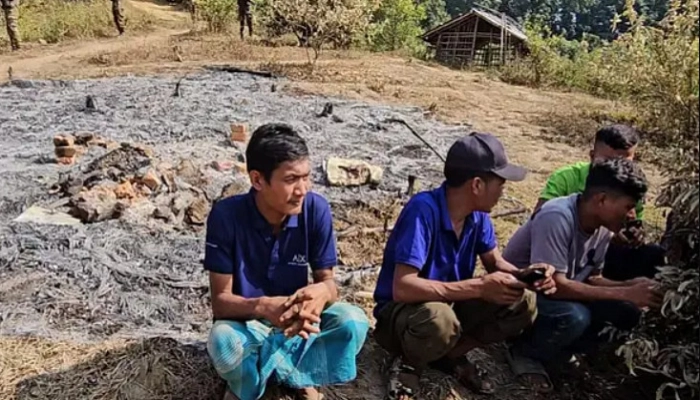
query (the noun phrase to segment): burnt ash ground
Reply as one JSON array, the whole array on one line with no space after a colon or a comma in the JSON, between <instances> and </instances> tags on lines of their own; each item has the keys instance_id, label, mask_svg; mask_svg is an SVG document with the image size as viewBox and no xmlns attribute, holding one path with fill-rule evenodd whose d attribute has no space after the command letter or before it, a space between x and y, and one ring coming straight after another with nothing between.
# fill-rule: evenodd
<instances>
[{"instance_id":1,"label":"burnt ash ground","mask_svg":"<svg viewBox=\"0 0 700 400\"><path fill-rule=\"evenodd\" d=\"M437 185L442 178L441 162L402 125L386 123L389 118L404 119L444 155L454 139L469 132L469 126L448 126L427 117L420 108L392 107L317 96L295 97L283 94L285 82L236 74L210 72L191 75L182 81L180 97L172 97L178 77L131 77L70 81L20 81L0 86L0 180L0 335L8 346L17 346L23 360L6 359L18 365L3 383L16 382L16 390L0 391L18 399L57 398L220 399L223 388L209 365L203 346L210 326L208 283L202 264L204 230L179 230L135 213L116 220L73 226L18 223L12 221L31 205L53 206L60 199L48 192L61 175L84 167L107 151L93 146L73 167L55 164L52 139L55 135L91 132L107 140L146 144L154 150L157 161L175 165L183 159L192 161L208 180L202 189L214 196L228 183L246 178L207 167L214 160L238 160L244 148L232 146L228 140L230 123L246 123L252 130L263 123L282 122L294 125L307 140L312 154L314 189L330 199L338 230L354 227L381 227L385 218L395 219L401 204L396 194L405 191L409 174L417 176L422 190ZM369 311L371 302L352 293L371 290L386 236L376 231L339 239L340 274L346 276L343 294ZM324 392L331 399L381 399L385 390L381 371L387 356L369 339L358 360L358 379L350 384ZM384 168L383 182L377 187L327 187L322 166L329 156L363 159ZM471 353L498 383L498 398L543 398L517 385L504 360L502 345ZM582 376L560 380L557 393L544 397L567 399L607 398L610 380L593 378L584 370ZM480 399L448 377L432 372L423 378L420 399ZM71 368L42 373L48 354L62 348ZM327 102L334 103L334 116L318 117ZM84 109L88 94L97 100L96 111ZM111 350L120 339L128 339L128 346ZM273 390L266 398L289 398ZM39 346L40 358L25 346Z\"/></svg>"},{"instance_id":2,"label":"burnt ash ground","mask_svg":"<svg viewBox=\"0 0 700 400\"><path fill-rule=\"evenodd\" d=\"M204 232L177 232L136 219L113 220L74 227L17 223L12 220L31 204L48 205L59 199L48 190L59 178L59 173L81 168L107 150L94 147L72 167L54 164L52 138L61 133L91 132L111 141L144 143L153 149L158 160L176 164L183 159L193 160L212 180L206 190L216 193L235 177L230 172L220 173L207 168L207 164L216 160L235 160L244 149L231 146L227 141L230 123L246 123L252 129L267 122L284 122L296 127L308 142L312 156L314 189L326 196L335 208L354 202L382 202L405 190L408 174L417 175L424 188L440 182L441 162L403 126L384 122L390 118L403 118L444 154L452 140L468 132L468 127L449 126L424 118L422 109L389 107L322 97L292 97L271 89L273 83L281 89L285 81L218 72L209 72L189 76L181 82L181 96L173 97L176 77L125 77L109 79L69 81L20 81L0 87L0 123L4 145L0 150L0 330L0 334L30 334L59 339L98 340L115 337L135 338L165 336L182 340L203 340L210 324L206 275L201 268ZM377 187L340 188L327 186L321 163L330 156L362 159L385 168L383 182ZM347 268L373 264L355 254ZM326 102L333 102L334 116L318 117ZM97 110L84 109L87 95L95 97Z\"/></svg>"}]
</instances>

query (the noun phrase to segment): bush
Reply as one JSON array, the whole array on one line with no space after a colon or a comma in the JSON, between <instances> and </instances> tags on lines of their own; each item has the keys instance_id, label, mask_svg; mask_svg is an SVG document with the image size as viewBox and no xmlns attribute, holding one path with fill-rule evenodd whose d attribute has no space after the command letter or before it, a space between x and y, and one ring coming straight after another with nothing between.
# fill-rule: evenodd
<instances>
[{"instance_id":1,"label":"bush","mask_svg":"<svg viewBox=\"0 0 700 400\"><path fill-rule=\"evenodd\" d=\"M197 12L197 17L206 22L208 31L220 33L227 31L232 27L237 20L238 10L237 0L199 0L196 2Z\"/></svg>"},{"instance_id":2,"label":"bush","mask_svg":"<svg viewBox=\"0 0 700 400\"><path fill-rule=\"evenodd\" d=\"M661 375L666 381L657 392L657 399L665 398L668 390L672 391L675 398L697 396L700 392L700 319L698 315L700 304L700 287L698 270L700 239L698 172L700 167L698 156L699 121L698 96L698 2L680 3L672 0L667 15L658 28L645 27L629 3L625 16L632 22L632 30L612 45L619 57L612 60L622 83L620 90L627 100L636 107L642 123L650 132L648 139L666 150L661 161L668 179L657 201L660 206L671 207L671 232L666 241L672 265L661 268L658 277L666 291L661 315L652 315L638 330L630 341L619 349L618 353L624 355L631 371L641 370Z\"/></svg>"},{"instance_id":3,"label":"bush","mask_svg":"<svg viewBox=\"0 0 700 400\"><path fill-rule=\"evenodd\" d=\"M697 340L700 335L700 320L698 316L700 293L699 276L697 268L699 260L698 251L700 233L698 215L698 208L697 163L694 169L687 169L684 174L676 176L667 183L659 200L661 205L672 207L672 221L673 227L668 243L671 250L671 258L674 265L660 268L657 278L666 290L661 315L650 314L628 341L616 353L623 356L631 372L642 371L663 376L666 381L657 389L656 399L666 398L666 391L672 391L675 398L694 398L700 393L700 345Z\"/></svg>"},{"instance_id":4,"label":"bush","mask_svg":"<svg viewBox=\"0 0 700 400\"><path fill-rule=\"evenodd\" d=\"M67 39L79 39L114 36L116 32L113 20L110 2L94 0L73 1L57 0L25 0L20 2L18 23L21 39L25 42L33 42L44 41L48 43L55 43ZM151 26L153 22L147 15L133 8L128 4L123 5L127 21L127 30L142 30ZM0 48L6 48L8 41L4 27L0 31Z\"/></svg>"},{"instance_id":5,"label":"bush","mask_svg":"<svg viewBox=\"0 0 700 400\"><path fill-rule=\"evenodd\" d=\"M406 49L414 53L422 51L425 47L419 37L423 31L421 25L426 18L426 10L424 6L411 0L384 0L375 13L372 24L369 29L368 44L371 50L376 51L393 51L402 49Z\"/></svg>"},{"instance_id":6,"label":"bush","mask_svg":"<svg viewBox=\"0 0 700 400\"><path fill-rule=\"evenodd\" d=\"M616 41L599 44L597 48L591 49L589 41L571 42L532 26L528 27L530 55L503 68L499 74L502 80L512 83L536 86L547 86L580 90L602 97L622 100L634 106L638 115L634 118L642 130L648 132L647 139L663 148L674 147L674 151L681 149L689 160L698 158L697 148L699 119L698 98L698 79L699 61L697 27L698 21L698 2L679 3L672 0L667 17L656 26L648 26L636 14L633 3L629 1L624 16L631 25L630 29ZM667 166L687 165L674 161Z\"/></svg>"},{"instance_id":7,"label":"bush","mask_svg":"<svg viewBox=\"0 0 700 400\"><path fill-rule=\"evenodd\" d=\"M663 151L657 161L665 172L668 179L658 199L658 205L672 208L670 234L666 241L671 265L662 267L657 277L666 291L661 314L650 313L629 340L618 351L633 374L640 371L661 375L665 381L657 391L657 399L673 396L678 399L697 396L700 391L700 346L697 341L700 336L698 254L700 235L698 213L698 145L700 126L698 95L699 54L698 49L698 1L670 0L668 14L661 22L650 27L635 13L633 0L627 0L625 13L617 20L627 20L630 28L616 40L610 43L599 42L592 48L593 41L570 42L529 26L530 56L500 70L500 77L505 81L536 86L550 86L582 90L603 97L622 100L631 106L636 114L630 117L645 133L645 139Z\"/></svg>"},{"instance_id":8,"label":"bush","mask_svg":"<svg viewBox=\"0 0 700 400\"><path fill-rule=\"evenodd\" d=\"M325 46L332 45L339 49L349 46L355 36L365 31L369 23L372 13L377 5L377 0L263 0L259 5L260 22L269 36L276 37L291 33L297 36L300 44L306 48L310 64L314 65Z\"/></svg>"}]
</instances>

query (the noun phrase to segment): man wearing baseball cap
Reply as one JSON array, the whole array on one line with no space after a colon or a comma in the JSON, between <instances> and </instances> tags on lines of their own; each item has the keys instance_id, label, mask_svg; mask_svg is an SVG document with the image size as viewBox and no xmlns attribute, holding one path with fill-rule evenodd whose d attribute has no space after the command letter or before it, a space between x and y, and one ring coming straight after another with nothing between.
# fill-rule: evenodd
<instances>
[{"instance_id":1,"label":"man wearing baseball cap","mask_svg":"<svg viewBox=\"0 0 700 400\"><path fill-rule=\"evenodd\" d=\"M385 249L382 267L374 295L376 303L374 314L377 320L375 336L378 343L398 358L390 375L389 396L398 399L409 399L413 390L408 383L409 376L417 377L424 368L433 367L454 375L460 382L479 393L494 393L494 386L466 356L469 350L516 336L533 323L536 313L535 295L525 288L552 294L555 290L552 266L535 266L520 270L504 260L497 247L496 237L489 213L501 197L506 181L522 181L526 175L526 169L509 163L503 146L497 138L488 133L473 133L456 141L449 150L444 168L445 181L439 188L417 194L406 204L397 221ZM544 277L529 285L518 280L534 270L538 268ZM477 255L488 273L474 278Z\"/></svg>"}]
</instances>

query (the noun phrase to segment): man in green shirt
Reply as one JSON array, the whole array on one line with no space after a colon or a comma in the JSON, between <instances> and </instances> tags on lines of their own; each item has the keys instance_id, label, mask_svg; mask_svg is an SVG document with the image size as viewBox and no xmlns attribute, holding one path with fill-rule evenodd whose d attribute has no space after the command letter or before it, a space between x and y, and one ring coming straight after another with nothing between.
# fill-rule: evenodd
<instances>
[{"instance_id":1,"label":"man in green shirt","mask_svg":"<svg viewBox=\"0 0 700 400\"><path fill-rule=\"evenodd\" d=\"M585 187L586 179L589 173L591 162L579 162L561 168L552 173L540 195L536 210L537 210L547 201L575 193L582 193ZM643 201L639 201L635 206L636 218L643 221L644 207ZM630 156L619 156L617 157L628 159L633 159L634 153L634 147L628 150ZM596 157L592 155L593 159L606 159L616 157ZM602 144L598 146L602 146L609 148L606 144ZM591 154L596 154L594 149Z\"/></svg>"},{"instance_id":2,"label":"man in green shirt","mask_svg":"<svg viewBox=\"0 0 700 400\"><path fill-rule=\"evenodd\" d=\"M590 162L580 162L560 168L550 175L535 207L535 214L543 204L552 199L583 192L592 161L619 158L633 160L639 141L639 135L635 129L626 125L610 125L602 128L596 132L593 147L590 152ZM620 281L642 276L653 277L656 272L656 267L665 264L665 249L657 244L644 244L644 232L641 224L644 214L644 203L642 199L636 204L635 211L636 222L630 221L627 228L613 238L605 258L605 268L602 274L607 278Z\"/></svg>"}]
</instances>

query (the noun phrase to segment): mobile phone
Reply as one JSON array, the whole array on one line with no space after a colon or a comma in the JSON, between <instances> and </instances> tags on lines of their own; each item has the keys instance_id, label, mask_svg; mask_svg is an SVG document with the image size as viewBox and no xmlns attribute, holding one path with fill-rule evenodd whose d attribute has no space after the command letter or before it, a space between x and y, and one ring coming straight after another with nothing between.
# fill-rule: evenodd
<instances>
[{"instance_id":1,"label":"mobile phone","mask_svg":"<svg viewBox=\"0 0 700 400\"><path fill-rule=\"evenodd\" d=\"M528 285L531 285L538 281L543 279L546 277L544 269L533 269L524 274L517 275L518 280Z\"/></svg>"}]
</instances>

